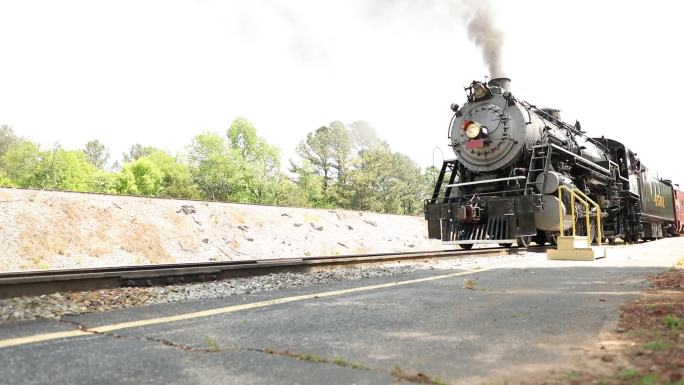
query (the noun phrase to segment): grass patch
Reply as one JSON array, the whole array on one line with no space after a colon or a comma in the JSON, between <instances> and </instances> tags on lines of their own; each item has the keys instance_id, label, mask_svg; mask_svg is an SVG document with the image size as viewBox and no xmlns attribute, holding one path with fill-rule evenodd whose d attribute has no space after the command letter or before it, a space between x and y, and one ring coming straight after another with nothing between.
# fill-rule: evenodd
<instances>
[{"instance_id":1,"label":"grass patch","mask_svg":"<svg viewBox=\"0 0 684 385\"><path fill-rule=\"evenodd\" d=\"M574 371L574 370L567 373L566 372L566 377L568 381L574 382L581 381L584 377L583 373L580 371Z\"/></svg>"},{"instance_id":2,"label":"grass patch","mask_svg":"<svg viewBox=\"0 0 684 385\"><path fill-rule=\"evenodd\" d=\"M438 378L434 378L420 372L416 373L411 373L403 371L398 365L389 373L399 381L406 381L420 384L439 385L450 385Z\"/></svg>"},{"instance_id":3,"label":"grass patch","mask_svg":"<svg viewBox=\"0 0 684 385\"><path fill-rule=\"evenodd\" d=\"M352 362L350 362L340 357L337 356L333 357L332 362L334 364L342 367L346 367L359 370L370 370L370 368L366 366Z\"/></svg>"},{"instance_id":4,"label":"grass patch","mask_svg":"<svg viewBox=\"0 0 684 385\"><path fill-rule=\"evenodd\" d=\"M209 337L205 337L204 340L205 343L207 347L207 349L213 352L218 352L220 349L219 345L214 340Z\"/></svg>"},{"instance_id":5,"label":"grass patch","mask_svg":"<svg viewBox=\"0 0 684 385\"><path fill-rule=\"evenodd\" d=\"M675 315L674 315L669 314L664 317L664 322L667 327L671 330L677 330L680 326L680 319Z\"/></svg>"},{"instance_id":6,"label":"grass patch","mask_svg":"<svg viewBox=\"0 0 684 385\"><path fill-rule=\"evenodd\" d=\"M633 369L625 369L618 374L618 377L622 379L631 379L635 378L639 376L639 372L637 370Z\"/></svg>"},{"instance_id":7,"label":"grass patch","mask_svg":"<svg viewBox=\"0 0 684 385\"><path fill-rule=\"evenodd\" d=\"M654 351L668 350L672 348L673 346L671 343L659 341L652 341L642 344L641 347L642 349Z\"/></svg>"}]
</instances>

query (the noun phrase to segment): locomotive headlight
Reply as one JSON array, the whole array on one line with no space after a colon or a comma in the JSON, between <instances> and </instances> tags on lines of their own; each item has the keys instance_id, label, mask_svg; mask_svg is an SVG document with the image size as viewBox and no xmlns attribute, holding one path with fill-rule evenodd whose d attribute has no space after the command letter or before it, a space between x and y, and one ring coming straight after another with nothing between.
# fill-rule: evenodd
<instances>
[{"instance_id":1,"label":"locomotive headlight","mask_svg":"<svg viewBox=\"0 0 684 385\"><path fill-rule=\"evenodd\" d=\"M475 138L481 133L482 129L481 125L478 125L480 124L474 122L470 122L464 129L466 135L469 139L473 139Z\"/></svg>"}]
</instances>

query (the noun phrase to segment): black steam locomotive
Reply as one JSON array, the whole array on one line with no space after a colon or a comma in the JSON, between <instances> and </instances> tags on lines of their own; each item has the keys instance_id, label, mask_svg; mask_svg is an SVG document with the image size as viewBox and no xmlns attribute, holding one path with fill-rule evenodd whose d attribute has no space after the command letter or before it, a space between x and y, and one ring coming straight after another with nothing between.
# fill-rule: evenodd
<instances>
[{"instance_id":1,"label":"black steam locomotive","mask_svg":"<svg viewBox=\"0 0 684 385\"><path fill-rule=\"evenodd\" d=\"M466 91L468 100L463 106L451 105L454 113L450 127L450 141L457 158L444 161L431 198L426 200L424 209L430 237L468 249L475 244L528 245L532 242L554 244L562 229L569 229L574 225L578 234L588 235L595 241L600 233L603 239L613 242L619 237L626 242L635 242L640 238L652 240L677 233L672 183L662 179L642 164L635 153L616 140L587 137L577 121L573 126L561 121L559 110L537 107L515 97L510 90L510 78L497 78L487 82L473 81ZM587 221L587 210L567 194L559 196L558 189L577 191L596 204L588 214L591 220Z\"/></svg>"}]
</instances>

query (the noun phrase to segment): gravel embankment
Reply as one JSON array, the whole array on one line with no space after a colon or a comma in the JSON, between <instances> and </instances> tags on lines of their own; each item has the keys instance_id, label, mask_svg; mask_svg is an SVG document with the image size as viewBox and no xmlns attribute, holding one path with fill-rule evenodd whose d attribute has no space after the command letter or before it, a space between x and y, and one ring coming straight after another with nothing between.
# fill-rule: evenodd
<instances>
[{"instance_id":1,"label":"gravel embankment","mask_svg":"<svg viewBox=\"0 0 684 385\"><path fill-rule=\"evenodd\" d=\"M521 257L517 256L484 257L471 257L467 258L402 262L347 268L335 268L309 273L281 273L255 277L230 279L218 281L158 287L143 287L121 288L84 292L57 293L32 297L18 297L0 300L0 323L4 323L43 318L54 319L62 316L105 311L154 304L223 297L329 283L346 280L354 280L395 275L403 275L422 270L449 269L468 269L487 263L503 263Z\"/></svg>"},{"instance_id":2,"label":"gravel embankment","mask_svg":"<svg viewBox=\"0 0 684 385\"><path fill-rule=\"evenodd\" d=\"M315 209L121 196L98 195L64 192L36 191L0 188L0 250L0 271L51 269L172 263L280 258L300 258L307 255L338 255L442 249L441 241L427 238L426 221L420 216L404 216L342 210Z\"/></svg>"}]
</instances>

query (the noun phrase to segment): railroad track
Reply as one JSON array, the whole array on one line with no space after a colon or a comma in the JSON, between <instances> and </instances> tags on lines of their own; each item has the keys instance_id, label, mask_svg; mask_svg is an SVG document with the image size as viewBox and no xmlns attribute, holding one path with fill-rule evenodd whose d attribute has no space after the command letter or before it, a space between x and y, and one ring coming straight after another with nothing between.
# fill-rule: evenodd
<instances>
[{"instance_id":1,"label":"railroad track","mask_svg":"<svg viewBox=\"0 0 684 385\"><path fill-rule=\"evenodd\" d=\"M491 256L515 254L528 249L495 247L470 250L446 250L330 256L278 259L246 260L237 261L147 265L55 270L28 271L0 273L0 299L21 296L48 294L61 291L81 291L130 286L150 286L216 280L231 278L255 276L281 272L307 272L320 268L345 265L345 266L431 258L463 257L474 256Z\"/></svg>"}]
</instances>

